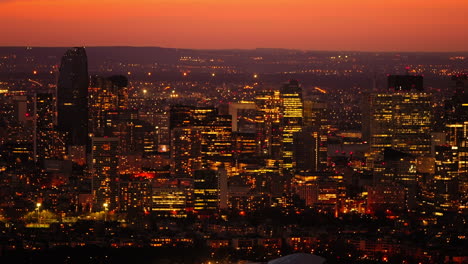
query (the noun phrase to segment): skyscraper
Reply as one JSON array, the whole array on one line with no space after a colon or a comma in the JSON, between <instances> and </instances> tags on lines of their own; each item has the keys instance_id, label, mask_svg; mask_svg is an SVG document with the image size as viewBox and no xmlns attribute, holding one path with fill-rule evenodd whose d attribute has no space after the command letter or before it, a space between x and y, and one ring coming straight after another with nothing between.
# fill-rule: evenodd
<instances>
[{"instance_id":1,"label":"skyscraper","mask_svg":"<svg viewBox=\"0 0 468 264\"><path fill-rule=\"evenodd\" d=\"M104 204L106 204L111 211L118 207L118 192L117 188L118 166L118 147L119 139L114 137L93 137L92 140L91 164L90 169L92 176L92 189L95 203L94 207L96 212L104 209Z\"/></svg>"},{"instance_id":2,"label":"skyscraper","mask_svg":"<svg viewBox=\"0 0 468 264\"><path fill-rule=\"evenodd\" d=\"M461 200L467 201L468 197L468 75L458 75L451 78L455 81L455 91L454 95L450 100L446 102L447 113L446 130L447 128L448 141L447 143L455 149L457 153L458 173L459 191L461 195Z\"/></svg>"},{"instance_id":3,"label":"skyscraper","mask_svg":"<svg viewBox=\"0 0 468 264\"><path fill-rule=\"evenodd\" d=\"M34 100L34 160L37 162L41 162L46 159L62 159L65 154L63 139L60 133L55 130L55 99L52 93L36 93Z\"/></svg>"},{"instance_id":4,"label":"skyscraper","mask_svg":"<svg viewBox=\"0 0 468 264\"><path fill-rule=\"evenodd\" d=\"M282 149L283 169L283 174L291 174L293 167L293 158L294 144L293 139L294 133L302 131L303 121L303 110L302 89L297 80L291 80L281 88L282 112L282 131L283 145Z\"/></svg>"},{"instance_id":5,"label":"skyscraper","mask_svg":"<svg viewBox=\"0 0 468 264\"><path fill-rule=\"evenodd\" d=\"M102 136L104 133L106 112L112 110L123 110L128 109L128 98L127 91L128 79L124 76L120 75L117 75L106 78L99 76L92 76L91 79L89 91L89 133L91 133L95 136Z\"/></svg>"},{"instance_id":6,"label":"skyscraper","mask_svg":"<svg viewBox=\"0 0 468 264\"><path fill-rule=\"evenodd\" d=\"M66 51L62 59L59 71L59 77L57 87L57 111L58 115L57 120L58 130L67 133L67 146L86 146L88 139L88 86L89 82L86 50L82 47L76 47Z\"/></svg>"},{"instance_id":7,"label":"skyscraper","mask_svg":"<svg viewBox=\"0 0 468 264\"><path fill-rule=\"evenodd\" d=\"M431 154L431 131L432 119L431 94L422 91L422 77L414 76L388 76L388 83L389 90L387 93L371 94L369 100L370 109L368 117L370 118L370 150L371 152L369 161L373 164L374 171L380 171L383 169L379 165L382 160L383 150L387 148L393 148L397 150L417 157L428 156Z\"/></svg>"},{"instance_id":8,"label":"skyscraper","mask_svg":"<svg viewBox=\"0 0 468 264\"><path fill-rule=\"evenodd\" d=\"M274 90L264 90L260 91L257 91L254 101L258 110L258 116L256 117L257 127L257 131L259 146L258 153L267 156L272 159L279 160L281 152L281 136L280 127L281 123L280 116L281 101L280 96L280 91Z\"/></svg>"}]
</instances>

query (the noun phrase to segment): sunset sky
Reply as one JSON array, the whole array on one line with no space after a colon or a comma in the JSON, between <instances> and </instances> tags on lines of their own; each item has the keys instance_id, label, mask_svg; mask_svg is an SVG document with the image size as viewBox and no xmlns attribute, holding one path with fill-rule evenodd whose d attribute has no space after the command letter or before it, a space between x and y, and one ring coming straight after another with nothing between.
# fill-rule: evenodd
<instances>
[{"instance_id":1,"label":"sunset sky","mask_svg":"<svg viewBox=\"0 0 468 264\"><path fill-rule=\"evenodd\" d=\"M254 48L258 47L318 50L406 51L468 51L468 0L272 0L0 0L0 46L154 46L203 49L208 48Z\"/></svg>"}]
</instances>

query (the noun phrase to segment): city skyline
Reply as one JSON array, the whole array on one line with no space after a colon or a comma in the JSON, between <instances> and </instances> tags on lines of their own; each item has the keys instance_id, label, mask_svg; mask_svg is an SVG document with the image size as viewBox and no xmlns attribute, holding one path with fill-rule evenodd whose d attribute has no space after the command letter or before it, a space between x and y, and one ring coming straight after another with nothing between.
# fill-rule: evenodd
<instances>
[{"instance_id":1,"label":"city skyline","mask_svg":"<svg viewBox=\"0 0 468 264\"><path fill-rule=\"evenodd\" d=\"M128 263L123 254L137 264L176 261L180 263L234 263L240 261L271 263L317 256L333 263L424 263L466 263L468 199L467 157L468 111L467 54L424 54L313 52L274 50L238 51L203 51L151 48L67 48L0 48L0 229L4 243L0 243L0 262L39 262L46 257L49 263Z\"/></svg>"},{"instance_id":2,"label":"city skyline","mask_svg":"<svg viewBox=\"0 0 468 264\"><path fill-rule=\"evenodd\" d=\"M76 1L55 1L2 0L0 4L0 9L4 15L0 18L0 22L11 26L0 28L0 34L7 37L0 41L0 46L156 46L176 48L211 49L223 49L280 48L310 50L401 51L464 51L468 45L468 34L461 34L468 24L463 15L468 8L468 3L459 0L439 1L409 1L391 0L383 4L365 0L356 1L338 0L324 2L296 1L291 2L283 1L270 2L261 0L253 1L226 1L218 2L210 0L196 1L183 0L171 1L153 1L141 0L129 2L118 0L93 2L88 0Z\"/></svg>"}]
</instances>

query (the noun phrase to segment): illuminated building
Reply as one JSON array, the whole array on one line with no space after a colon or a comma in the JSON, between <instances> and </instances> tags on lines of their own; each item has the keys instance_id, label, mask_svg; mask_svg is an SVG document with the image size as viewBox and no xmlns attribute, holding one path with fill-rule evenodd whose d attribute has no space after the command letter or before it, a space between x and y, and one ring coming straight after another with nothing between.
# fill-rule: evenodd
<instances>
[{"instance_id":1,"label":"illuminated building","mask_svg":"<svg viewBox=\"0 0 468 264\"><path fill-rule=\"evenodd\" d=\"M257 245L263 249L264 251L265 249L266 254L278 254L278 252L281 252L283 242L282 238L258 238L257 241Z\"/></svg>"},{"instance_id":2,"label":"illuminated building","mask_svg":"<svg viewBox=\"0 0 468 264\"><path fill-rule=\"evenodd\" d=\"M60 71L57 87L57 120L58 130L62 132L66 132L68 138L66 141L67 146L73 145L84 146L88 144L88 91L89 79L86 53L84 48L78 47L67 50L62 59L59 71Z\"/></svg>"},{"instance_id":3,"label":"illuminated building","mask_svg":"<svg viewBox=\"0 0 468 264\"><path fill-rule=\"evenodd\" d=\"M240 102L238 103L229 103L229 113L232 117L232 131L235 132L251 133L255 133L256 129L256 121L255 119L257 111L257 107L255 103L251 102Z\"/></svg>"},{"instance_id":4,"label":"illuminated building","mask_svg":"<svg viewBox=\"0 0 468 264\"><path fill-rule=\"evenodd\" d=\"M369 111L363 113L369 113L368 116L370 122L369 126L370 148L370 155L367 162L371 168L373 168L375 172L380 172L384 169L376 164L383 161L383 149L392 147L393 123L393 117L392 94L371 94L369 98L369 104L364 103L370 107Z\"/></svg>"},{"instance_id":5,"label":"illuminated building","mask_svg":"<svg viewBox=\"0 0 468 264\"><path fill-rule=\"evenodd\" d=\"M447 118L448 123L458 123L468 121L468 75L459 75L455 76L452 76L452 80L455 82L455 92L451 100L447 102L446 108L449 112Z\"/></svg>"},{"instance_id":6,"label":"illuminated building","mask_svg":"<svg viewBox=\"0 0 468 264\"><path fill-rule=\"evenodd\" d=\"M327 137L330 127L328 120L327 109L327 104L322 102L308 100L304 100L304 131L298 133L294 136L296 168L297 170L322 171L326 169L327 165L328 137Z\"/></svg>"},{"instance_id":7,"label":"illuminated building","mask_svg":"<svg viewBox=\"0 0 468 264\"><path fill-rule=\"evenodd\" d=\"M327 168L327 136L322 134L315 129L310 127L306 127L300 132L294 133L294 159L296 163L296 171L308 171L312 172L323 171Z\"/></svg>"},{"instance_id":8,"label":"illuminated building","mask_svg":"<svg viewBox=\"0 0 468 264\"><path fill-rule=\"evenodd\" d=\"M394 95L393 99L394 105L393 115L394 121L394 129L392 146L397 149L418 156L426 156L430 155L431 149L431 137L430 137L432 121L431 95L427 93L400 93Z\"/></svg>"},{"instance_id":9,"label":"illuminated building","mask_svg":"<svg viewBox=\"0 0 468 264\"><path fill-rule=\"evenodd\" d=\"M216 167L218 162L228 162L232 160L233 156L232 150L231 123L231 116L227 115L218 115L218 109L211 107L177 106L173 106L170 111L171 143L171 147L174 159L181 159L183 156L191 158L183 163L194 163L201 159L202 165L207 168ZM173 170L179 170L178 164L174 164ZM199 157L195 156L199 153Z\"/></svg>"},{"instance_id":10,"label":"illuminated building","mask_svg":"<svg viewBox=\"0 0 468 264\"><path fill-rule=\"evenodd\" d=\"M158 147L169 146L170 144L170 140L169 117L169 112L143 112L145 113L140 112L139 115L140 119L145 121L151 124L155 128L157 137L157 141Z\"/></svg>"},{"instance_id":11,"label":"illuminated building","mask_svg":"<svg viewBox=\"0 0 468 264\"><path fill-rule=\"evenodd\" d=\"M196 170L194 174L193 189L193 200L194 210L202 214L207 213L212 213L217 211L220 209L221 193L221 189L220 189L222 178L227 176L214 170Z\"/></svg>"},{"instance_id":12,"label":"illuminated building","mask_svg":"<svg viewBox=\"0 0 468 264\"><path fill-rule=\"evenodd\" d=\"M396 184L388 183L381 183L376 185L366 187L367 195L367 212L373 214L376 212L384 212L388 210L395 212L401 211L405 209L406 204L405 197L406 193L404 187Z\"/></svg>"},{"instance_id":13,"label":"illuminated building","mask_svg":"<svg viewBox=\"0 0 468 264\"><path fill-rule=\"evenodd\" d=\"M145 121L140 120L138 117L138 111L131 109L118 109L114 110L109 110L104 113L105 120L104 135L111 137L118 137L119 141L120 159L121 157L120 169L121 173L126 174L132 173L138 171L142 158L144 158L154 154L158 151L156 131L152 125Z\"/></svg>"},{"instance_id":14,"label":"illuminated building","mask_svg":"<svg viewBox=\"0 0 468 264\"><path fill-rule=\"evenodd\" d=\"M446 146L435 146L435 169L431 177L427 181L423 189L423 203L429 208L425 208L433 212L437 212L442 213L449 210L456 210L457 202L459 198L458 183L459 156L458 147Z\"/></svg>"},{"instance_id":15,"label":"illuminated building","mask_svg":"<svg viewBox=\"0 0 468 264\"><path fill-rule=\"evenodd\" d=\"M452 151L457 151L459 192L461 195L461 201L468 201L468 80L468 75L452 76L452 78L455 82L455 92L452 99L445 103L448 111L446 124L448 139L447 144L453 148Z\"/></svg>"},{"instance_id":16,"label":"illuminated building","mask_svg":"<svg viewBox=\"0 0 468 264\"><path fill-rule=\"evenodd\" d=\"M119 196L119 211L123 212L134 213L138 213L149 212L151 209L152 190L151 185L151 177L148 177L136 175L125 178L121 177L117 184L118 184Z\"/></svg>"},{"instance_id":17,"label":"illuminated building","mask_svg":"<svg viewBox=\"0 0 468 264\"><path fill-rule=\"evenodd\" d=\"M308 100L304 100L304 126L312 127L326 132L328 131L330 126L329 124L327 111L327 104L323 102L317 101Z\"/></svg>"},{"instance_id":18,"label":"illuminated building","mask_svg":"<svg viewBox=\"0 0 468 264\"><path fill-rule=\"evenodd\" d=\"M217 115L212 117L199 127L201 132L201 152L204 164L211 167L218 162L230 162L233 156L232 149L233 151L232 143L231 120L231 116L227 115Z\"/></svg>"},{"instance_id":19,"label":"illuminated building","mask_svg":"<svg viewBox=\"0 0 468 264\"><path fill-rule=\"evenodd\" d=\"M230 185L228 195L229 199L228 206L231 210L236 210L242 212L252 212L259 209L266 208L270 203L269 199L263 200L262 194L258 193L253 190L248 186L242 186Z\"/></svg>"},{"instance_id":20,"label":"illuminated building","mask_svg":"<svg viewBox=\"0 0 468 264\"><path fill-rule=\"evenodd\" d=\"M294 146L293 138L295 133L302 131L303 121L303 112L302 89L297 80L292 80L281 88L281 99L282 105L281 110L282 116L281 120L282 134L282 139L283 143L282 148L282 162L283 174L291 176L293 172L294 162L293 156Z\"/></svg>"},{"instance_id":21,"label":"illuminated building","mask_svg":"<svg viewBox=\"0 0 468 264\"><path fill-rule=\"evenodd\" d=\"M191 206L190 200L191 200L193 180L185 178L157 178L152 181L151 210L159 216L163 216L182 217L186 216L186 212Z\"/></svg>"},{"instance_id":22,"label":"illuminated building","mask_svg":"<svg viewBox=\"0 0 468 264\"><path fill-rule=\"evenodd\" d=\"M294 176L292 189L293 188L296 194L304 201L306 206L318 208L337 214L343 205L346 195L346 191L345 184L343 180L343 176L331 173L325 173L302 173Z\"/></svg>"},{"instance_id":23,"label":"illuminated building","mask_svg":"<svg viewBox=\"0 0 468 264\"><path fill-rule=\"evenodd\" d=\"M258 153L279 161L281 158L281 132L280 128L281 124L280 114L281 108L281 100L279 91L271 90L263 90L257 92L254 101L257 106L258 112L257 121L258 125L257 131L258 139L257 139L259 148Z\"/></svg>"},{"instance_id":24,"label":"illuminated building","mask_svg":"<svg viewBox=\"0 0 468 264\"><path fill-rule=\"evenodd\" d=\"M177 177L192 177L195 170L201 168L201 135L200 131L195 129L191 127L178 127L171 130L171 174Z\"/></svg>"},{"instance_id":25,"label":"illuminated building","mask_svg":"<svg viewBox=\"0 0 468 264\"><path fill-rule=\"evenodd\" d=\"M152 211L156 212L160 215L180 214L180 212L185 211L187 207L187 194L184 188L176 186L172 187L171 185L167 187L152 187Z\"/></svg>"},{"instance_id":26,"label":"illuminated building","mask_svg":"<svg viewBox=\"0 0 468 264\"><path fill-rule=\"evenodd\" d=\"M267 170L263 167L251 167L247 167L246 170L239 175L233 176L229 179L228 195L229 203L229 208L238 211L250 212L267 208L271 205L271 197L282 199L282 190L278 193L271 193L270 189L271 187L271 179L265 174Z\"/></svg>"},{"instance_id":27,"label":"illuminated building","mask_svg":"<svg viewBox=\"0 0 468 264\"><path fill-rule=\"evenodd\" d=\"M52 93L36 93L34 100L34 158L36 162L41 162L47 159L63 159L65 152L64 135L55 130L55 99Z\"/></svg>"},{"instance_id":28,"label":"illuminated building","mask_svg":"<svg viewBox=\"0 0 468 264\"><path fill-rule=\"evenodd\" d=\"M383 151L387 148L392 148L412 155L415 157L431 156L431 130L432 122L431 95L427 93L422 92L422 77L414 78L416 76L389 76L388 81L389 89L394 90L387 93L371 94L369 98L369 109L368 118L370 118L370 154L368 160L369 165L377 173L382 173L383 169ZM405 181L416 182L416 174L406 177L400 176L399 178Z\"/></svg>"},{"instance_id":29,"label":"illuminated building","mask_svg":"<svg viewBox=\"0 0 468 264\"><path fill-rule=\"evenodd\" d=\"M90 172L92 176L92 189L94 197L94 211L98 211L103 210L103 204L107 203L109 210L115 210L118 206L118 188L117 184L118 174L118 147L119 139L110 137L93 137L91 147L92 147Z\"/></svg>"},{"instance_id":30,"label":"illuminated building","mask_svg":"<svg viewBox=\"0 0 468 264\"><path fill-rule=\"evenodd\" d=\"M296 252L310 252L313 248L317 242L317 239L313 237L289 237L286 239L286 243Z\"/></svg>"},{"instance_id":31,"label":"illuminated building","mask_svg":"<svg viewBox=\"0 0 468 264\"><path fill-rule=\"evenodd\" d=\"M126 77L121 75L119 75L106 78L92 75L90 87L88 90L89 94L89 114L90 132L95 136L100 136L104 135L104 129L106 121L105 113L110 110L127 109L128 107L128 98L127 89L128 81Z\"/></svg>"},{"instance_id":32,"label":"illuminated building","mask_svg":"<svg viewBox=\"0 0 468 264\"><path fill-rule=\"evenodd\" d=\"M233 147L236 161L241 160L250 159L257 155L257 142L256 140L257 136L255 133L233 133L234 142Z\"/></svg>"},{"instance_id":33,"label":"illuminated building","mask_svg":"<svg viewBox=\"0 0 468 264\"><path fill-rule=\"evenodd\" d=\"M187 248L192 248L194 244L194 239L192 238L184 238L174 237L170 236L172 237L162 237L152 238L150 242L150 246L153 247L166 247L171 248L175 247L180 248L186 247Z\"/></svg>"},{"instance_id":34,"label":"illuminated building","mask_svg":"<svg viewBox=\"0 0 468 264\"><path fill-rule=\"evenodd\" d=\"M262 166L253 164L239 163L235 175L229 176L229 204L230 208L240 210L252 211L265 208L272 206L284 206L286 202L284 199L284 178L280 177L279 167L271 166Z\"/></svg>"},{"instance_id":35,"label":"illuminated building","mask_svg":"<svg viewBox=\"0 0 468 264\"><path fill-rule=\"evenodd\" d=\"M207 246L211 249L228 248L230 245L230 240L226 239L208 239L207 242Z\"/></svg>"}]
</instances>

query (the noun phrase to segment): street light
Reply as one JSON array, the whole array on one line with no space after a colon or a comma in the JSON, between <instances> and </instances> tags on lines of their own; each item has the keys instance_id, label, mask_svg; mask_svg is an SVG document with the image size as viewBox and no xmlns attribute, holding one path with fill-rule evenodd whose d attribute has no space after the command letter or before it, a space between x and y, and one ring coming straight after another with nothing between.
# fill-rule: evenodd
<instances>
[{"instance_id":1,"label":"street light","mask_svg":"<svg viewBox=\"0 0 468 264\"><path fill-rule=\"evenodd\" d=\"M40 218L39 211L40 213L40 208L42 204L38 202L39 203L36 203L37 216L37 220L40 227Z\"/></svg>"},{"instance_id":2,"label":"street light","mask_svg":"<svg viewBox=\"0 0 468 264\"><path fill-rule=\"evenodd\" d=\"M107 215L108 207L108 203L104 203L103 205L105 213L104 217L105 215L105 219L103 220L107 221Z\"/></svg>"}]
</instances>

